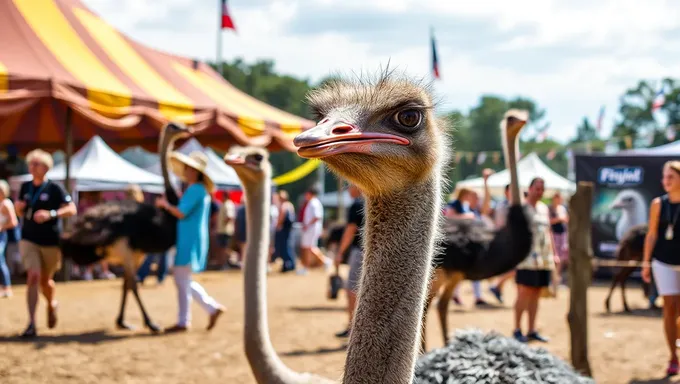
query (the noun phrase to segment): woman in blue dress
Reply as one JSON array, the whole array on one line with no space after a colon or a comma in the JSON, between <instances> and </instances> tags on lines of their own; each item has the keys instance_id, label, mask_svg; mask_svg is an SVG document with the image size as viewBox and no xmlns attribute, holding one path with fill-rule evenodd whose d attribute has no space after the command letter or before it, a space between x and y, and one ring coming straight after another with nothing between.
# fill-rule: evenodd
<instances>
[{"instance_id":1,"label":"woman in blue dress","mask_svg":"<svg viewBox=\"0 0 680 384\"><path fill-rule=\"evenodd\" d=\"M210 316L207 329L212 330L218 318L225 311L224 307L208 294L202 286L191 278L192 272L201 272L206 268L209 244L209 222L211 199L210 193L214 188L214 184L206 171L207 165L207 158L203 153L194 152L187 156L177 152L173 152L170 159L173 171L187 186L177 206L170 205L164 197L157 200L157 205L178 218L177 229L176 252L173 272L178 294L179 311L177 324L167 329L166 332L179 332L186 331L191 325L190 303L192 298L196 300Z\"/></svg>"}]
</instances>

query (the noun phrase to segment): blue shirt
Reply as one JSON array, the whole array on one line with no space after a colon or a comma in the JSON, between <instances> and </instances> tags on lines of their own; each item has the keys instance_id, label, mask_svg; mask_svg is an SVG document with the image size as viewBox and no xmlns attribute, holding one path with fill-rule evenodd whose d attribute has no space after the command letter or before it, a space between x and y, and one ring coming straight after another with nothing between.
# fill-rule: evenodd
<instances>
[{"instance_id":1,"label":"blue shirt","mask_svg":"<svg viewBox=\"0 0 680 384\"><path fill-rule=\"evenodd\" d=\"M204 270L206 266L209 246L209 219L211 198L203 184L199 183L194 183L187 188L179 202L178 208L185 217L177 222L177 235L175 265L180 266L191 266L194 272L199 272Z\"/></svg>"}]
</instances>

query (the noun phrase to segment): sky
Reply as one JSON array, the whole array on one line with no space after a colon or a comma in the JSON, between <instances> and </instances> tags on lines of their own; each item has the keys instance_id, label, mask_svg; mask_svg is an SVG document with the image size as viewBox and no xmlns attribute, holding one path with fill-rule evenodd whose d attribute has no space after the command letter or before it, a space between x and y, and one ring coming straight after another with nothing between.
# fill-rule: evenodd
<instances>
[{"instance_id":1,"label":"sky","mask_svg":"<svg viewBox=\"0 0 680 384\"><path fill-rule=\"evenodd\" d=\"M441 101L440 112L456 109L466 111L476 104L482 94L494 94L505 97L526 96L535 100L547 111L545 121L550 122L548 137L562 142L571 138L584 116L595 122L601 105L606 107L603 135L608 135L617 117L620 96L641 79L656 82L680 72L680 8L671 1L648 0L643 3L635 0L562 1L498 0L457 1L440 0L229 0L228 5L238 32L222 31L222 57L228 61L241 56L248 64L259 59L274 59L276 71L315 81L332 74L374 73L387 64L418 78L431 79L430 27L435 30L441 79L433 82L436 95ZM163 51L204 60L216 60L220 0L81 0L93 11L134 40Z\"/></svg>"}]
</instances>

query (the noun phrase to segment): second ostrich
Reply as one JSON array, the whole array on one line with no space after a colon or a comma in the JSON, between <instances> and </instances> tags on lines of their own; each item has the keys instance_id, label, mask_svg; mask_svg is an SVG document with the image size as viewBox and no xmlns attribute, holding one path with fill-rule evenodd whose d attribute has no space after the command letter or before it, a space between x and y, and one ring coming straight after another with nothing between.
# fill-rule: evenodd
<instances>
[{"instance_id":1,"label":"second ostrich","mask_svg":"<svg viewBox=\"0 0 680 384\"><path fill-rule=\"evenodd\" d=\"M444 344L448 338L448 328L447 321L449 304L456 285L463 280L482 280L508 272L528 256L533 238L529 221L521 205L516 162L516 157L519 134L528 120L528 112L519 110L509 110L501 120L500 129L503 140L504 155L507 167L510 172L510 180L511 200L505 227L497 231L488 228L482 221L467 219L445 219L444 236L441 252L435 257L436 269L426 304L425 316L431 302L441 288L442 290L437 305ZM424 352L426 347L424 334L420 351ZM426 324L426 316L422 323Z\"/></svg>"},{"instance_id":2,"label":"second ostrich","mask_svg":"<svg viewBox=\"0 0 680 384\"><path fill-rule=\"evenodd\" d=\"M72 229L62 235L60 245L63 255L73 260L77 265L89 265L102 260L106 260L113 264L122 264L124 268L122 299L119 314L116 321L118 327L124 329L133 329L123 320L128 290L132 291L143 315L145 325L153 332L160 332L160 328L152 322L143 305L137 289L136 272L146 253L164 253L175 244L177 219L166 211L151 204L127 200L105 202L92 207L74 221ZM168 165L168 155L175 141L180 138L191 134L191 129L181 125L170 123L163 128L159 140L159 154L162 168L166 199L175 206L180 199L170 181Z\"/></svg>"},{"instance_id":3,"label":"second ostrich","mask_svg":"<svg viewBox=\"0 0 680 384\"><path fill-rule=\"evenodd\" d=\"M643 257L644 244L645 238L648 228L648 224L640 224L629 228L623 236L619 243L615 253L615 259L619 261L642 261ZM605 310L610 313L610 302L612 294L617 285L621 285L621 290L622 300L625 312L631 312L626 300L625 289L625 284L628 277L638 268L634 267L621 267L618 272L614 275L611 286L605 301ZM649 298L651 292L654 288L652 284L643 281L642 286L645 297ZM654 303L650 301L650 307L655 308Z\"/></svg>"}]
</instances>

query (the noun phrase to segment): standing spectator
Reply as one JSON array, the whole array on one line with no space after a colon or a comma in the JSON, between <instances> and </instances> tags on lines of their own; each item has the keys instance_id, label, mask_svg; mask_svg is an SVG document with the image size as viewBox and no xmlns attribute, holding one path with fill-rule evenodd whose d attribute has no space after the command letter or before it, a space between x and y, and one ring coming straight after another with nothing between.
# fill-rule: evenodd
<instances>
[{"instance_id":1,"label":"standing spectator","mask_svg":"<svg viewBox=\"0 0 680 384\"><path fill-rule=\"evenodd\" d=\"M295 209L293 205L289 200L289 194L284 190L279 190L278 195L280 204L275 236L275 254L283 260L282 273L295 270L296 266L295 259L293 256L292 243L291 236L292 228L295 218Z\"/></svg>"},{"instance_id":2,"label":"standing spectator","mask_svg":"<svg viewBox=\"0 0 680 384\"><path fill-rule=\"evenodd\" d=\"M246 198L245 194L241 196L240 204L236 210L235 231L236 243L238 250L238 263L239 267L242 264L245 252L247 237L246 207Z\"/></svg>"},{"instance_id":3,"label":"standing spectator","mask_svg":"<svg viewBox=\"0 0 680 384\"><path fill-rule=\"evenodd\" d=\"M677 268L680 264L680 225L677 220L680 215L680 161L669 161L664 165L662 180L663 187L666 194L653 200L650 205L649 228L645 239L643 261L642 276L645 282L649 283L653 274L658 293L663 297L663 314L664 330L670 354L670 359L666 374L670 376L678 374L678 357L677 352L680 321L680 273Z\"/></svg>"},{"instance_id":4,"label":"standing spectator","mask_svg":"<svg viewBox=\"0 0 680 384\"><path fill-rule=\"evenodd\" d=\"M21 186L18 199L15 203L15 208L18 214L23 216L22 239L20 243L20 250L24 265L27 271L27 300L29 316L29 323L21 337L33 337L37 335L35 324L35 313L38 302L39 287L47 300L48 312L48 328L54 328L57 323L57 309L58 303L55 297L55 286L53 278L55 272L61 268L62 256L58 246L61 224L59 219L75 215L77 211L76 207L71 198L61 186L46 179L46 174L53 165L53 160L50 154L40 149L36 149L28 153L27 157L29 173L33 176L32 181L25 182Z\"/></svg>"},{"instance_id":5,"label":"standing spectator","mask_svg":"<svg viewBox=\"0 0 680 384\"><path fill-rule=\"evenodd\" d=\"M217 221L217 239L222 257L219 263L224 267L229 266L232 252L230 246L230 242L234 234L235 226L236 208L234 203L225 192L224 197L224 201L220 206Z\"/></svg>"},{"instance_id":6,"label":"standing spectator","mask_svg":"<svg viewBox=\"0 0 680 384\"><path fill-rule=\"evenodd\" d=\"M555 260L560 262L556 266L556 275L555 288L561 283L563 274L568 264L568 257L569 253L568 246L568 235L567 231L568 217L568 213L563 203L563 199L560 193L556 192L553 196L549 208L551 229L553 240L558 258Z\"/></svg>"},{"instance_id":7,"label":"standing spectator","mask_svg":"<svg viewBox=\"0 0 680 384\"><path fill-rule=\"evenodd\" d=\"M515 329L513 337L522 342L533 340L547 343L548 339L539 334L536 328L536 320L541 290L550 286L551 276L555 266L555 253L550 231L549 210L547 206L540 201L544 192L544 180L538 176L531 181L526 199L528 214L532 221L533 244L529 256L517 266L515 278L518 290L514 314ZM521 331L521 319L524 312L528 312L528 332L526 336Z\"/></svg>"},{"instance_id":8,"label":"standing spectator","mask_svg":"<svg viewBox=\"0 0 680 384\"><path fill-rule=\"evenodd\" d=\"M323 229L323 208L322 204L318 198L318 190L315 186L306 191L305 196L305 204L302 214L301 258L302 268L298 270L298 274L307 274L307 268L313 266L312 257L315 257L322 265L326 265L327 270L333 263L323 255L318 247L318 242Z\"/></svg>"},{"instance_id":9,"label":"standing spectator","mask_svg":"<svg viewBox=\"0 0 680 384\"><path fill-rule=\"evenodd\" d=\"M224 311L224 307L208 294L198 282L192 280L192 273L200 272L206 269L209 243L209 228L211 201L211 193L214 187L214 183L206 172L207 159L202 152L194 152L188 156L175 152L171 156L173 172L186 183L187 187L177 206L170 205L164 197L157 200L157 205L178 218L175 262L173 270L178 293L179 314L177 324L167 329L166 332L182 332L188 330L191 323L191 316L190 305L192 297L198 301L209 316L208 331L213 328L218 318Z\"/></svg>"},{"instance_id":10,"label":"standing spectator","mask_svg":"<svg viewBox=\"0 0 680 384\"><path fill-rule=\"evenodd\" d=\"M361 273L361 266L363 262L363 245L361 235L365 220L364 213L364 201L358 187L354 185L350 185L348 190L354 201L348 210L348 222L345 228L335 260L336 269L340 264L347 249L350 251L349 258L350 271L347 279L346 288L348 303L347 309L348 313L348 327L344 330L336 334L337 337L348 337L350 333L356 304L356 297L358 288L358 284Z\"/></svg>"},{"instance_id":11,"label":"standing spectator","mask_svg":"<svg viewBox=\"0 0 680 384\"><path fill-rule=\"evenodd\" d=\"M6 251L8 232L13 231L18 224L17 217L12 202L9 200L10 190L8 183L4 180L0 180L0 278L2 279L0 282L1 288L0 293L0 297L7 298L12 296L10 272L6 260Z\"/></svg>"}]
</instances>

